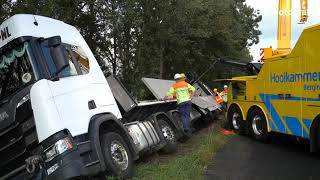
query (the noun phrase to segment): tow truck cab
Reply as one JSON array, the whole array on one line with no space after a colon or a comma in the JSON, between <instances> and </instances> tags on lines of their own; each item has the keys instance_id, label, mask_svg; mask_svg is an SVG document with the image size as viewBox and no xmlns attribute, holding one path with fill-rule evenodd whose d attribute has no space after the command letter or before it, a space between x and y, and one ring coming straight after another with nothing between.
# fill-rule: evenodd
<instances>
[{"instance_id":1,"label":"tow truck cab","mask_svg":"<svg viewBox=\"0 0 320 180\"><path fill-rule=\"evenodd\" d=\"M15 15L1 24L0 45L0 179L23 179L34 178L63 179L83 175L87 175L106 170L106 165L103 160L99 139L99 128L102 123L107 123L119 133L126 142L130 151L130 157L135 158L136 154L132 141L122 123L117 120L121 118L121 114L107 82L93 54L85 41L76 28L60 21L45 17L30 15Z\"/></svg>"}]
</instances>

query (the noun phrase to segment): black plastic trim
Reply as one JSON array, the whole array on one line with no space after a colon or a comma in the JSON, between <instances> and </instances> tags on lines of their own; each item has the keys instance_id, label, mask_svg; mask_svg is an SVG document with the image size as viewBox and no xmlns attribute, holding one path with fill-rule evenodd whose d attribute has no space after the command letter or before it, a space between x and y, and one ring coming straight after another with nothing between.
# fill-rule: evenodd
<instances>
[{"instance_id":1,"label":"black plastic trim","mask_svg":"<svg viewBox=\"0 0 320 180\"><path fill-rule=\"evenodd\" d=\"M16 46L33 38L30 36L23 36L12 40L5 45L0 48L0 54L5 53L5 52L10 50L14 48Z\"/></svg>"},{"instance_id":2,"label":"black plastic trim","mask_svg":"<svg viewBox=\"0 0 320 180\"><path fill-rule=\"evenodd\" d=\"M42 146L44 150L48 148L58 141L58 140L62 139L66 137L70 137L68 138L72 139L72 137L69 131L67 130L63 130L61 131L60 131L54 134L49 137L44 141L42 142Z\"/></svg>"},{"instance_id":3,"label":"black plastic trim","mask_svg":"<svg viewBox=\"0 0 320 180\"><path fill-rule=\"evenodd\" d=\"M68 130L63 130L51 136L42 144L43 150L51 146L56 142L61 139L68 137L71 139L73 145L73 149L66 152L56 157L49 162L44 164L44 169L41 173L44 175L44 179L52 180L59 179L67 179L81 176L85 176L94 175L102 171L100 168L100 161L98 160L91 159L91 161L86 163L84 161L84 154L88 153L93 153L92 144L90 140L87 140L88 137L87 134L83 135L77 136L73 138L72 137ZM48 175L46 170L56 164L60 165L58 169L49 175Z\"/></svg>"},{"instance_id":4,"label":"black plastic trim","mask_svg":"<svg viewBox=\"0 0 320 180\"><path fill-rule=\"evenodd\" d=\"M44 172L45 176L44 180L45 179L49 180L66 179L82 176L86 176L91 174L83 162L78 149L77 149L73 151L55 159L51 166L45 167L46 170L52 166L57 163L60 167L55 171L49 175L47 175L47 172Z\"/></svg>"}]
</instances>

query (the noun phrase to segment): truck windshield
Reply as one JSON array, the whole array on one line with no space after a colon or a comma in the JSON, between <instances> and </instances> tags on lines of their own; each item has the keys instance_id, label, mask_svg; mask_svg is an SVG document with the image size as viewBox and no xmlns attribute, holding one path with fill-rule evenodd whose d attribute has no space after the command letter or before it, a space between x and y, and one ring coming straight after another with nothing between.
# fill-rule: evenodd
<instances>
[{"instance_id":1,"label":"truck windshield","mask_svg":"<svg viewBox=\"0 0 320 180\"><path fill-rule=\"evenodd\" d=\"M28 45L27 41L25 43L19 46L15 47L15 48L0 55L0 100L6 97L11 95L16 92L30 84L31 84L34 79L34 75L27 51Z\"/></svg>"}]
</instances>

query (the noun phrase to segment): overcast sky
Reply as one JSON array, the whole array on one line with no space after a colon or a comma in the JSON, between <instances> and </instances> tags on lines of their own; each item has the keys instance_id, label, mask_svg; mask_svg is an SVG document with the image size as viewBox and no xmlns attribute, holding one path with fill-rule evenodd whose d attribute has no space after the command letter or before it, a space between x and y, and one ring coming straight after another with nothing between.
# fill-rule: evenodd
<instances>
[{"instance_id":1,"label":"overcast sky","mask_svg":"<svg viewBox=\"0 0 320 180\"><path fill-rule=\"evenodd\" d=\"M259 54L260 48L272 46L273 48L277 48L277 24L278 0L246 0L247 4L253 7L257 10L260 10L260 14L261 14L263 18L259 25L259 29L262 31L262 35L260 36L260 40L259 44L252 46L250 51L253 56L255 61L259 59ZM309 18L307 23L302 25L298 24L299 20L300 12L300 0L292 0L293 4L292 9L292 40L291 44L292 48L293 48L300 35L304 28L315 24L320 23L320 10L315 7L320 7L320 0L309 0Z\"/></svg>"}]
</instances>

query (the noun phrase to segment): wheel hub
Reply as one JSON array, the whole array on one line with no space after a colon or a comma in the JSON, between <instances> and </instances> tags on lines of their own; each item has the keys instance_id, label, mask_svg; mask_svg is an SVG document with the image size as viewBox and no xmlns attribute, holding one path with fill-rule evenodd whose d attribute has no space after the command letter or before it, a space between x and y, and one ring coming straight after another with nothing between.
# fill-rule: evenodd
<instances>
[{"instance_id":1,"label":"wheel hub","mask_svg":"<svg viewBox=\"0 0 320 180\"><path fill-rule=\"evenodd\" d=\"M263 131L262 132L261 120L262 122L260 115L259 117L258 115L254 117L252 122L252 126L253 132L257 135L261 135Z\"/></svg>"},{"instance_id":2,"label":"wheel hub","mask_svg":"<svg viewBox=\"0 0 320 180\"><path fill-rule=\"evenodd\" d=\"M163 137L164 136L166 140L171 141L173 141L175 137L174 138L174 133L172 129L173 128L171 128L168 126L162 126L162 128L161 128L163 133Z\"/></svg>"},{"instance_id":3,"label":"wheel hub","mask_svg":"<svg viewBox=\"0 0 320 180\"><path fill-rule=\"evenodd\" d=\"M235 112L234 111L232 118L232 123L235 130L239 130L240 129L240 125L239 125L238 121L240 117L239 113Z\"/></svg>"},{"instance_id":4,"label":"wheel hub","mask_svg":"<svg viewBox=\"0 0 320 180\"><path fill-rule=\"evenodd\" d=\"M123 145L118 141L114 140L116 141L112 141L111 146L111 156L116 166L122 170L126 170L128 166L129 162L128 164L129 161L127 152Z\"/></svg>"}]
</instances>

